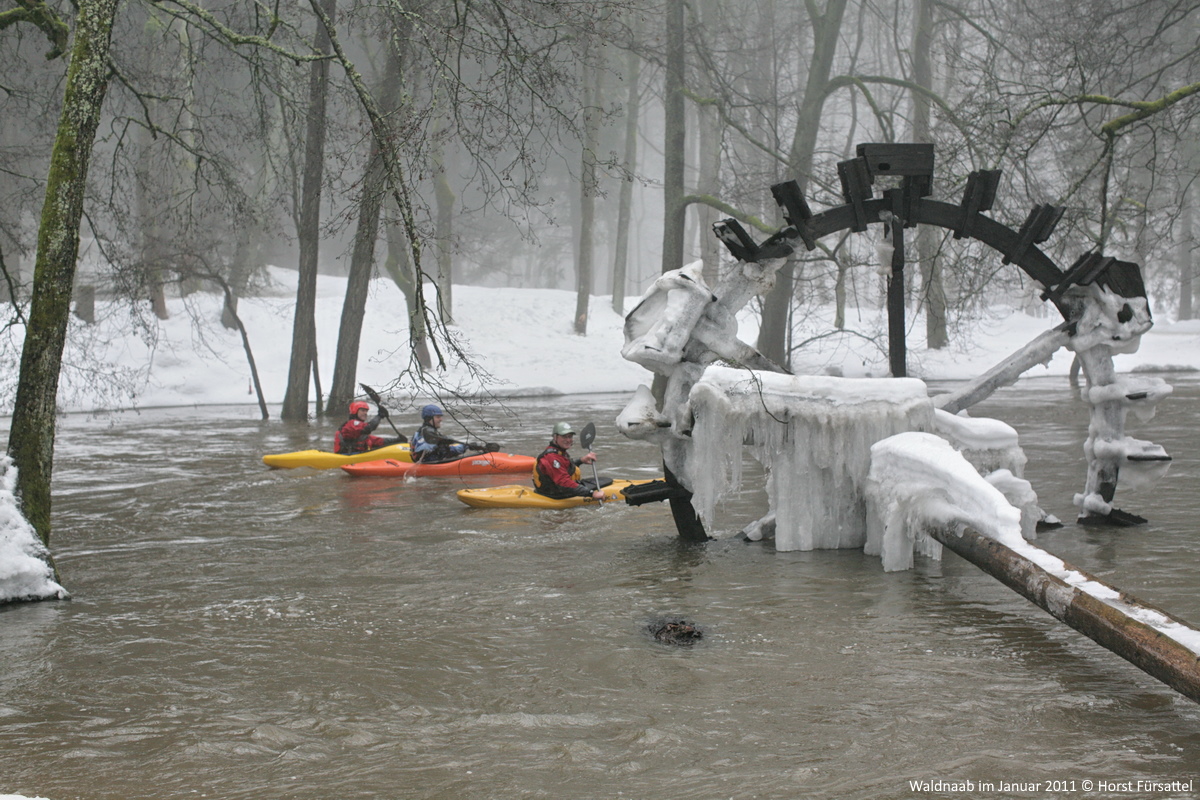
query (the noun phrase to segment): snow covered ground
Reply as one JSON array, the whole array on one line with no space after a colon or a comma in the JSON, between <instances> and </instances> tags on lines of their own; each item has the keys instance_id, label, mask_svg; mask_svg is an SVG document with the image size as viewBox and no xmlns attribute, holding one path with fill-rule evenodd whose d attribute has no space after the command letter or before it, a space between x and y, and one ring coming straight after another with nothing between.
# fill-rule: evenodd
<instances>
[{"instance_id":1,"label":"snow covered ground","mask_svg":"<svg viewBox=\"0 0 1200 800\"><path fill-rule=\"evenodd\" d=\"M158 323L154 337L136 335L127 314L117 310L88 327L74 319L59 398L63 410L256 403L240 335L217 324L222 300L211 293L170 300L171 319ZM610 296L592 297L586 337L573 333L574 293L562 290L454 287L454 317L462 345L495 381L490 388L505 393L582 393L629 392L650 378L648 371L621 358L623 317L612 310ZM1056 313L1039 317L995 308L943 351L923 349L923 320L909 320L909 375L929 380L964 379L976 376L1060 320ZM881 309L847 311L847 331L831 335L832 308L810 310L801 338L820 337L803 348L796 359L796 372L862 377L887 376L886 320ZM269 296L242 300L239 306L268 403L281 403L287 379L296 273L274 268ZM373 283L364 322L357 379L372 386L387 386L408 366L407 323L402 293L388 280ZM1155 367L1200 368L1200 320L1158 324L1144 337L1140 352L1115 358L1118 371ZM319 282L316 319L323 386L331 381L345 279L322 276ZM480 388L461 363L448 363L439 380L468 390ZM11 329L0 341L0 363L19 363L20 329ZM1034 368L1028 376L1066 375L1073 356L1062 350L1047 365ZM11 413L16 376L15 367L0 377L0 414ZM740 338L753 344L758 324L752 313L743 313Z\"/></svg>"}]
</instances>

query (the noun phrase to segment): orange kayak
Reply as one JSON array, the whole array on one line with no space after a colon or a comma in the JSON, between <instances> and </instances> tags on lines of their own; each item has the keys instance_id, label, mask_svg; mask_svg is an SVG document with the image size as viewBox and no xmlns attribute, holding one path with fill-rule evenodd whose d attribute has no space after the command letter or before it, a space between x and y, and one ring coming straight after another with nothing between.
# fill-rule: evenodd
<instances>
[{"instance_id":1,"label":"orange kayak","mask_svg":"<svg viewBox=\"0 0 1200 800\"><path fill-rule=\"evenodd\" d=\"M387 459L343 465L342 470L355 477L371 476L382 477L419 477L532 473L535 462L535 457L497 452L484 452L470 454L452 461L427 464L419 462L415 463L393 459Z\"/></svg>"}]
</instances>

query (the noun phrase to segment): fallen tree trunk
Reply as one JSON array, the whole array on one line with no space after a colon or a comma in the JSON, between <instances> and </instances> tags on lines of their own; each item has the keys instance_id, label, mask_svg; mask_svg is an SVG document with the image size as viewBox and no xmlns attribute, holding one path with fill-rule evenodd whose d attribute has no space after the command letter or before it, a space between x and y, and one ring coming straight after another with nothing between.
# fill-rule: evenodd
<instances>
[{"instance_id":1,"label":"fallen tree trunk","mask_svg":"<svg viewBox=\"0 0 1200 800\"><path fill-rule=\"evenodd\" d=\"M1139 618L1163 623L1165 627L1180 626L1179 632L1190 641L1200 642L1200 632L1195 627L1137 599L1065 563L1063 567L1117 598L1110 602L1067 582L1018 552L971 529L959 533L945 529L928 531L931 536L946 547L977 566L1060 620L1195 702L1200 703L1200 653Z\"/></svg>"}]
</instances>

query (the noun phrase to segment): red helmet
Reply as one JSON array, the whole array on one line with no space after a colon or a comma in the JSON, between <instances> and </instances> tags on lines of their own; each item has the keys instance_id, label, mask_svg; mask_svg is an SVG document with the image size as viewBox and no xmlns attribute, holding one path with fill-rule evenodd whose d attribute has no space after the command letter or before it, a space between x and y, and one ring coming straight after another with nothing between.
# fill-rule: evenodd
<instances>
[{"instance_id":1,"label":"red helmet","mask_svg":"<svg viewBox=\"0 0 1200 800\"><path fill-rule=\"evenodd\" d=\"M368 403L364 401L355 401L350 404L349 409L350 416L355 416L361 410L369 410L370 407Z\"/></svg>"}]
</instances>

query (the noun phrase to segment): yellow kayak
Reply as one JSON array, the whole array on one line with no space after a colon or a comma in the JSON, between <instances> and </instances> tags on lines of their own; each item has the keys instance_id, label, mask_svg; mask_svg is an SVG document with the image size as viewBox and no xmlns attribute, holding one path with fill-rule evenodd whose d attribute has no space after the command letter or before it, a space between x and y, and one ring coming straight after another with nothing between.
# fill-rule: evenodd
<instances>
[{"instance_id":1,"label":"yellow kayak","mask_svg":"<svg viewBox=\"0 0 1200 800\"><path fill-rule=\"evenodd\" d=\"M469 506L483 508L522 508L559 509L587 505L597 506L601 502L588 497L572 497L561 499L554 499L536 493L531 485L506 485L487 488L465 489L457 491L458 499ZM633 481L625 480L614 480L610 485L603 488L606 498L605 502L622 500L621 492L628 486L650 482L646 480Z\"/></svg>"},{"instance_id":2,"label":"yellow kayak","mask_svg":"<svg viewBox=\"0 0 1200 800\"><path fill-rule=\"evenodd\" d=\"M406 462L411 462L410 446L407 442L383 447L361 453L345 455L319 450L308 450L277 454L270 454L263 456L263 462L268 466L274 468L289 468L308 467L318 469L328 469L356 463L389 459Z\"/></svg>"}]
</instances>

